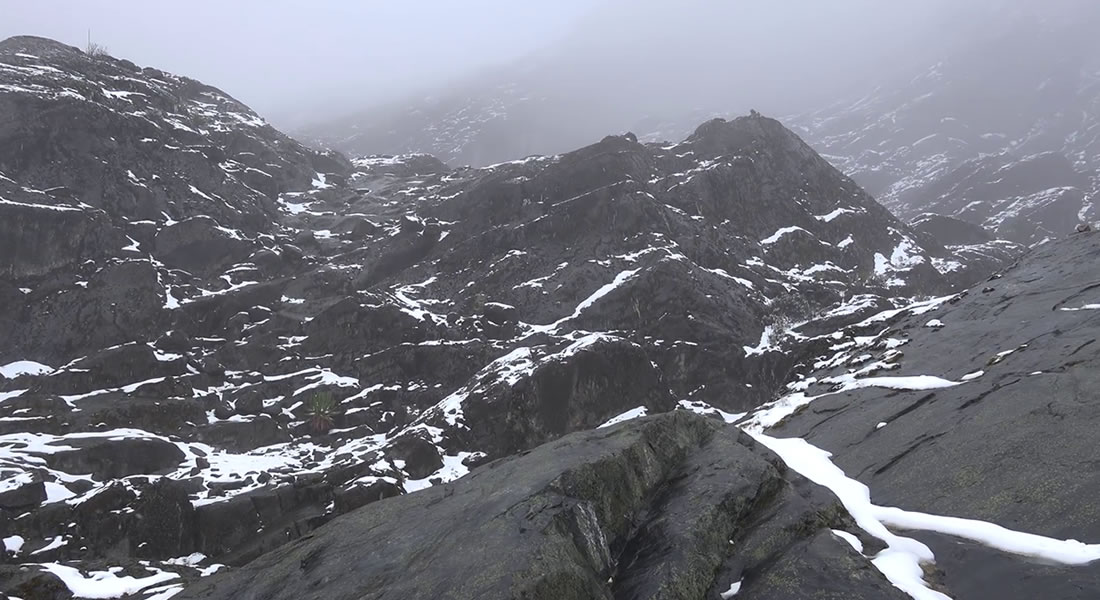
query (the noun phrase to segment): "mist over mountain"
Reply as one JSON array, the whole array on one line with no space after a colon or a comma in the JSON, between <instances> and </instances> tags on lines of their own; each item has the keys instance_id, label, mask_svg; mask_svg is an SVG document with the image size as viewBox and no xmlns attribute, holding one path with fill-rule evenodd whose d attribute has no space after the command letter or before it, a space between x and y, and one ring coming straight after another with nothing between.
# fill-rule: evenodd
<instances>
[{"instance_id":1,"label":"mist over mountain","mask_svg":"<svg viewBox=\"0 0 1100 600\"><path fill-rule=\"evenodd\" d=\"M658 134L660 121L695 116L738 114L753 108L772 114L794 114L816 110L899 78L947 52L984 26L996 3L929 2L903 6L859 0L830 3L797 1L783 7L747 2L716 3L694 0L674 5L661 2L608 2L576 22L569 34L541 49L503 65L396 102L333 121L298 129L299 134L356 153L426 151L453 163L481 165L535 153L557 153L607 129Z\"/></svg>"},{"instance_id":2,"label":"mist over mountain","mask_svg":"<svg viewBox=\"0 0 1100 600\"><path fill-rule=\"evenodd\" d=\"M1093 231L1100 178L1100 7L1084 0L686 2L641 1L341 3L250 2L178 6L90 1L61 16L34 4L8 5L0 43L0 597L20 600L389 598L779 600L971 600L1096 599L1100 593L1100 474L1095 457L1100 420L1100 237Z\"/></svg>"},{"instance_id":3,"label":"mist over mountain","mask_svg":"<svg viewBox=\"0 0 1100 600\"><path fill-rule=\"evenodd\" d=\"M1031 244L1092 217L1092 199L1097 189L1095 105L1100 102L1098 49L1093 32L1100 23L1100 11L1093 4L1072 0L1049 2L1020 2L926 3L904 9L870 2L808 3L793 11L737 4L687 3L674 9L662 3L644 3L628 11L612 4L591 14L563 41L510 65L481 73L458 85L439 87L436 93L299 130L299 136L317 145L357 153L428 152L451 164L485 165L528 155L561 152L607 131L629 131L648 141L678 140L707 118L740 114L755 108L783 116L811 143L905 219L928 211L951 215L998 231L1001 236ZM998 169L1017 171L1012 184L999 184Z\"/></svg>"}]
</instances>

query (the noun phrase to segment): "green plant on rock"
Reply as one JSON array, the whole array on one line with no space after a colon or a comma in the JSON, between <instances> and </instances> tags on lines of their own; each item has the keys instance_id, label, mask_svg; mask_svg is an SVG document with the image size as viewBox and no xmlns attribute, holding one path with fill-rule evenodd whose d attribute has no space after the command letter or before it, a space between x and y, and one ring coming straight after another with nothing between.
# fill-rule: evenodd
<instances>
[{"instance_id":1,"label":"green plant on rock","mask_svg":"<svg viewBox=\"0 0 1100 600\"><path fill-rule=\"evenodd\" d=\"M320 434L326 433L333 427L334 423L333 419L338 405L330 392L321 392L313 395L308 402L307 407L307 414L309 417L310 426L313 431Z\"/></svg>"}]
</instances>

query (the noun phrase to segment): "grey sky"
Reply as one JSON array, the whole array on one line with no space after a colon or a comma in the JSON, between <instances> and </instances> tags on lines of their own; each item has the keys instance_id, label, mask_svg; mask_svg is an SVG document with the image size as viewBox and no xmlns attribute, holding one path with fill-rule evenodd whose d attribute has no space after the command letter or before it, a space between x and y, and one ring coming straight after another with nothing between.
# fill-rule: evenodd
<instances>
[{"instance_id":1,"label":"grey sky","mask_svg":"<svg viewBox=\"0 0 1100 600\"><path fill-rule=\"evenodd\" d=\"M310 118L301 111L324 105L327 110L346 110L393 99L413 90L454 79L491 64L515 59L562 35L578 17L598 4L600 0L554 0L548 3L519 0L195 0L172 2L153 0L0 0L0 39L25 34L49 37L83 48L90 28L94 41L106 45L114 56L202 80L229 92L275 122Z\"/></svg>"}]
</instances>

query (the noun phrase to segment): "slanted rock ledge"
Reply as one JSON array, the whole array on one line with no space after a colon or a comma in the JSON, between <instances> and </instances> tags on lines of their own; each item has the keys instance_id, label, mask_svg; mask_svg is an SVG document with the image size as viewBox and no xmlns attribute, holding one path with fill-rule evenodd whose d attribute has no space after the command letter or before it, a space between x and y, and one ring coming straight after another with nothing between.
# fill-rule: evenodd
<instances>
[{"instance_id":1,"label":"slanted rock ledge","mask_svg":"<svg viewBox=\"0 0 1100 600\"><path fill-rule=\"evenodd\" d=\"M373 503L344 516L242 568L211 577L182 592L179 599L428 598L482 599L717 598L739 582L742 598L815 598L829 589L848 598L904 598L858 553L829 529L858 530L832 495L788 470L779 459L736 428L683 410L567 436L518 456L488 463L455 483Z\"/></svg>"}]
</instances>

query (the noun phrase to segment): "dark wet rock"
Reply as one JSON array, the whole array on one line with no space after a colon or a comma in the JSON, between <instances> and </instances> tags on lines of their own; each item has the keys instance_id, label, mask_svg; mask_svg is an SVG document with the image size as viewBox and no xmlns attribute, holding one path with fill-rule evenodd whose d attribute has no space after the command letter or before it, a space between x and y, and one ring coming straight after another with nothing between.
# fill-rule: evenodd
<instances>
[{"instance_id":1,"label":"dark wet rock","mask_svg":"<svg viewBox=\"0 0 1100 600\"><path fill-rule=\"evenodd\" d=\"M670 412L683 400L740 412L769 400L833 340L786 333L792 324L823 315L816 337L904 302L897 297L957 291L961 273L978 282L1015 258L986 242L961 249L921 233L894 218L781 124L761 116L706 123L680 145L646 145L632 135L614 136L558 157L535 157L486 169L449 169L430 156L345 160L311 152L273 130L227 95L194 81L108 59L91 62L61 45L27 39L0 45L2 61L21 67L17 79L61 95L0 91L0 106L15 116L0 126L0 198L74 208L103 221L104 242L76 248L50 239L40 263L19 254L24 276L0 279L0 364L35 359L56 372L0 379L0 432L56 434L56 452L38 454L13 445L18 467L37 480L59 481L79 499L33 506L13 524L35 550L60 534L70 541L41 560L127 560L195 551L238 566L318 531L337 514L418 501L389 497L429 482L435 489L420 493L459 512L449 480L465 468L481 468L473 486L497 469L518 469L525 489L492 488L532 509L531 522L495 541L519 540L514 558L507 544L494 548L529 589L556 597L558 584L585 592L658 589L676 577L695 597L713 597L737 580L784 581L814 582L810 572L877 590L862 559L821 531L850 525L830 496L791 475L745 437L714 422L678 416L630 432L628 459L599 463L612 432L587 433L595 442L554 443L563 436L592 429L627 411ZM570 554L552 582L531 571L535 547ZM430 537L448 513L416 521L403 545ZM652 551L671 541L700 551L700 562ZM255 468L226 474L224 463L248 464L227 454L260 454ZM497 460L529 451L539 465L518 467ZM609 546L584 540L597 516ZM577 478L566 491L545 483L566 472ZM38 70L20 52L30 47L51 70ZM406 570L401 553L376 564ZM167 472L177 483L151 488ZM730 539L748 550L731 556Z\"/></svg>"},{"instance_id":2,"label":"dark wet rock","mask_svg":"<svg viewBox=\"0 0 1100 600\"><path fill-rule=\"evenodd\" d=\"M430 440L423 436L414 434L402 437L395 441L389 448L391 457L404 461L404 470L411 479L423 479L434 473L443 466L443 462L436 447Z\"/></svg>"},{"instance_id":3,"label":"dark wet rock","mask_svg":"<svg viewBox=\"0 0 1100 600\"><path fill-rule=\"evenodd\" d=\"M115 482L105 486L76 506L71 506L66 503L51 503L35 514L33 524L43 532L52 531L56 534L64 534L80 538L88 548L86 556L107 557L119 557L128 556L132 549L127 538L127 531L131 522L126 510L137 498L136 493L120 482ZM72 552L78 549L67 545L61 548L61 552Z\"/></svg>"},{"instance_id":4,"label":"dark wet rock","mask_svg":"<svg viewBox=\"0 0 1100 600\"><path fill-rule=\"evenodd\" d=\"M99 481L139 474L155 474L178 466L184 460L184 454L177 446L169 442L154 438L114 438L101 437L72 442L79 448L55 453L46 457L47 462L53 468L72 473L90 474Z\"/></svg>"},{"instance_id":5,"label":"dark wet rock","mask_svg":"<svg viewBox=\"0 0 1100 600\"><path fill-rule=\"evenodd\" d=\"M73 363L70 371L59 375L44 382L40 388L44 391L53 391L69 393L76 389L91 391L122 387L136 381L146 381L161 377L180 375L185 372L182 357L171 357L156 353L149 345L132 343L107 349Z\"/></svg>"},{"instance_id":6,"label":"dark wet rock","mask_svg":"<svg viewBox=\"0 0 1100 600\"><path fill-rule=\"evenodd\" d=\"M317 239L313 232L304 230L297 234L293 239L293 243L297 248L311 250L315 251L319 249Z\"/></svg>"},{"instance_id":7,"label":"dark wet rock","mask_svg":"<svg viewBox=\"0 0 1100 600\"><path fill-rule=\"evenodd\" d=\"M970 373L972 379L958 386L923 391L855 390L820 398L776 429L780 436L800 436L833 453L837 465L870 486L876 503L924 512L985 520L1013 529L1064 539L1095 539L1100 536L1100 505L1094 460L1095 423L1100 416L1092 391L1099 387L1097 311L1080 309L1097 301L1095 281L1100 280L1100 235L1082 234L1039 246L981 290L976 289L932 312L885 324L890 334L908 339L894 376L931 375L957 382ZM933 318L943 323L943 327L924 327ZM957 569L952 577L963 578L968 569Z\"/></svg>"},{"instance_id":8,"label":"dark wet rock","mask_svg":"<svg viewBox=\"0 0 1100 600\"><path fill-rule=\"evenodd\" d=\"M63 400L59 399L52 403L53 414L67 424L62 430L115 429L138 429L162 436L168 436L188 431L193 424L203 423L207 420L206 413L210 408L204 400L192 398L168 397L180 395L187 390L173 378L167 378L164 383L141 387L133 393L115 392L97 395L81 400L79 412L67 414L69 407Z\"/></svg>"},{"instance_id":9,"label":"dark wet rock","mask_svg":"<svg viewBox=\"0 0 1100 600\"><path fill-rule=\"evenodd\" d=\"M424 341L432 327L394 306L364 304L358 298L349 297L341 300L319 314L304 327L304 334L308 336L304 347L311 352L335 352L346 353L353 349L363 351L376 350L403 343Z\"/></svg>"},{"instance_id":10,"label":"dark wet rock","mask_svg":"<svg viewBox=\"0 0 1100 600\"><path fill-rule=\"evenodd\" d=\"M517 321L518 313L516 307L506 304L491 302L487 302L484 306L483 315L487 321L498 326L502 326L515 323Z\"/></svg>"},{"instance_id":11,"label":"dark wet rock","mask_svg":"<svg viewBox=\"0 0 1100 600\"><path fill-rule=\"evenodd\" d=\"M354 484L337 490L334 497L334 509L337 514L343 514L370 503L401 495L403 492L401 488L395 484L380 480L367 485Z\"/></svg>"},{"instance_id":12,"label":"dark wet rock","mask_svg":"<svg viewBox=\"0 0 1100 600\"><path fill-rule=\"evenodd\" d=\"M43 482L38 482L26 483L14 488L0 493L0 509L9 510L17 510L29 508L46 500L47 496Z\"/></svg>"},{"instance_id":13,"label":"dark wet rock","mask_svg":"<svg viewBox=\"0 0 1100 600\"><path fill-rule=\"evenodd\" d=\"M418 224L410 227L411 231L407 230L402 225L402 235L395 238L392 248L380 256L374 257L364 270L364 275L358 283L362 289L368 289L383 280L413 266L425 258L439 241L440 232L436 227L430 230L426 228L420 229Z\"/></svg>"},{"instance_id":14,"label":"dark wet rock","mask_svg":"<svg viewBox=\"0 0 1100 600\"><path fill-rule=\"evenodd\" d=\"M380 229L379 225L364 217L356 216L351 216L340 220L336 226L335 230L347 233L356 238L361 238L378 233Z\"/></svg>"},{"instance_id":15,"label":"dark wet rock","mask_svg":"<svg viewBox=\"0 0 1100 600\"><path fill-rule=\"evenodd\" d=\"M181 483L166 479L161 479L142 492L131 516L133 522L128 531L129 541L136 557L151 559L166 559L189 555L194 550L195 510L191 503L185 486Z\"/></svg>"},{"instance_id":16,"label":"dark wet rock","mask_svg":"<svg viewBox=\"0 0 1100 600\"><path fill-rule=\"evenodd\" d=\"M0 204L0 277L15 280L44 275L58 269L75 265L86 260L102 259L126 245L126 238L112 226L106 216L101 212L70 207L54 209L52 200L29 194L12 195L11 200L23 200L31 205ZM8 200L9 192L0 184L0 196ZM55 235L59 231L66 231L65 235Z\"/></svg>"},{"instance_id":17,"label":"dark wet rock","mask_svg":"<svg viewBox=\"0 0 1100 600\"><path fill-rule=\"evenodd\" d=\"M930 236L943 246L980 244L992 241L992 235L981 226L958 219L932 213L926 213L915 218L910 225L918 232Z\"/></svg>"},{"instance_id":18,"label":"dark wet rock","mask_svg":"<svg viewBox=\"0 0 1100 600\"><path fill-rule=\"evenodd\" d=\"M12 116L0 130L0 170L8 177L23 181L35 189L63 187L76 191L82 201L115 217L162 221L166 212L180 220L197 215L211 216L226 226L268 229L274 208L271 202L281 191L309 189L319 166L338 179L351 167L342 157L314 153L268 126L250 110L220 90L192 80L147 68L136 74L127 62L108 57L92 58L77 49L40 38L22 37L8 40L0 53L11 64L27 69L8 71L6 81L17 89L30 89L34 92L8 91L0 95L0 112ZM36 69L38 63L51 67L52 71ZM21 53L39 57L28 60Z\"/></svg>"},{"instance_id":19,"label":"dark wet rock","mask_svg":"<svg viewBox=\"0 0 1100 600\"><path fill-rule=\"evenodd\" d=\"M327 484L313 483L300 485L286 485L262 489L221 502L205 505L196 509L196 546L199 551L226 564L241 565L287 542L305 535L330 519L325 508L333 501L333 491Z\"/></svg>"},{"instance_id":20,"label":"dark wet rock","mask_svg":"<svg viewBox=\"0 0 1100 600\"><path fill-rule=\"evenodd\" d=\"M1100 564L1067 567L1005 553L978 544L933 533L922 533L915 536L934 550L937 569L943 573L943 582L955 599L996 597L1000 600L1028 600L1047 597L1069 600L1091 600L1100 588Z\"/></svg>"},{"instance_id":21,"label":"dark wet rock","mask_svg":"<svg viewBox=\"0 0 1100 600\"><path fill-rule=\"evenodd\" d=\"M31 568L0 565L0 578L8 582L6 588L12 596L19 598L45 600L68 600L74 597L64 581L54 575Z\"/></svg>"},{"instance_id":22,"label":"dark wet rock","mask_svg":"<svg viewBox=\"0 0 1100 600\"><path fill-rule=\"evenodd\" d=\"M301 247L291 244L285 244L280 247L282 257L283 256L287 261L296 262L302 260L305 256L305 254Z\"/></svg>"},{"instance_id":23,"label":"dark wet rock","mask_svg":"<svg viewBox=\"0 0 1100 600\"><path fill-rule=\"evenodd\" d=\"M10 357L14 360L39 360L48 364L83 356L93 350L138 340L149 340L162 329L163 319L159 309L164 303L156 272L150 263L143 261L128 261L108 265L90 278L86 287L75 287L50 296L34 306L25 308L23 318L13 323L12 344L0 349L0 357Z\"/></svg>"},{"instance_id":24,"label":"dark wet rock","mask_svg":"<svg viewBox=\"0 0 1100 600\"><path fill-rule=\"evenodd\" d=\"M848 543L829 531L819 531L814 536L797 541L786 548L780 558L759 571L748 574L737 597L765 600L784 600L790 598L842 598L849 600L905 599L910 597L891 585L864 556L854 550Z\"/></svg>"},{"instance_id":25,"label":"dark wet rock","mask_svg":"<svg viewBox=\"0 0 1100 600\"><path fill-rule=\"evenodd\" d=\"M661 374L638 346L622 342L599 342L559 361L551 361L535 369L531 375L514 384L493 387L480 394L471 395L464 407L466 425L478 440L476 447L495 458L531 448L565 434L598 426L612 417L640 406L646 407L652 414L674 409L676 401L668 391Z\"/></svg>"},{"instance_id":26,"label":"dark wet rock","mask_svg":"<svg viewBox=\"0 0 1100 600\"><path fill-rule=\"evenodd\" d=\"M264 406L264 394L260 390L250 389L245 391L234 400L234 407L239 415L256 415L262 413Z\"/></svg>"},{"instance_id":27,"label":"dark wet rock","mask_svg":"<svg viewBox=\"0 0 1100 600\"><path fill-rule=\"evenodd\" d=\"M455 484L371 504L342 517L305 538L266 555L235 572L218 575L185 591L181 598L229 598L247 592L269 598L340 597L370 588L374 593L411 598L445 594L458 598L608 598L644 594L651 597L708 598L729 587L728 577L745 578L744 594L751 598L756 585L766 591L767 579L758 585L751 575L788 561L795 566L787 579L789 598L812 598L816 571L841 556L848 561L835 568L850 576L855 597L903 598L840 540L822 542L815 553L798 552L798 543L847 524L848 519L829 496L794 475L742 433L702 417L681 413L563 438L519 458L494 462Z\"/></svg>"},{"instance_id":28,"label":"dark wet rock","mask_svg":"<svg viewBox=\"0 0 1100 600\"><path fill-rule=\"evenodd\" d=\"M251 449L288 441L291 439L289 433L274 419L267 415L258 415L245 420L222 421L205 425L195 430L193 434L196 440L235 451L246 451Z\"/></svg>"},{"instance_id":29,"label":"dark wet rock","mask_svg":"<svg viewBox=\"0 0 1100 600\"><path fill-rule=\"evenodd\" d=\"M154 256L169 266L183 269L198 275L209 275L228 265L234 264L248 257L252 250L252 245L238 234L220 228L214 219L202 216L187 219L163 228L156 236Z\"/></svg>"},{"instance_id":30,"label":"dark wet rock","mask_svg":"<svg viewBox=\"0 0 1100 600\"><path fill-rule=\"evenodd\" d=\"M193 342L187 334L187 333L181 330L173 330L158 338L155 343L156 347L161 350L169 353L186 354L193 348Z\"/></svg>"}]
</instances>

